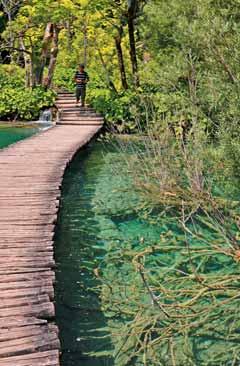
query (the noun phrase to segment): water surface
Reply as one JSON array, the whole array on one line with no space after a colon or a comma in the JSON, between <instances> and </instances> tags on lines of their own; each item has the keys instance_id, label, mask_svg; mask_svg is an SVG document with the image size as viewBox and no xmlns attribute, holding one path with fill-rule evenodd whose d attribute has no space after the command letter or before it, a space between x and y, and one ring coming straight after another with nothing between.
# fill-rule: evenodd
<instances>
[{"instance_id":1,"label":"water surface","mask_svg":"<svg viewBox=\"0 0 240 366\"><path fill-rule=\"evenodd\" d=\"M94 272L98 266L101 259L113 239L118 241L120 246L122 240L130 240L137 243L141 236L147 237L150 241L156 239L161 231L155 226L150 226L136 217L134 211L137 198L131 190L128 177L118 169L118 164L126 166L121 160L118 149L110 144L96 143L80 152L65 174L62 191L61 203L55 240L55 258L57 265L56 304L57 322L59 326L62 349L62 366L107 366L114 365L114 361L109 355L113 347L111 338L108 333L107 321L101 308L101 304L96 287L99 285Z\"/></svg>"},{"instance_id":2,"label":"water surface","mask_svg":"<svg viewBox=\"0 0 240 366\"><path fill-rule=\"evenodd\" d=\"M55 242L55 256L57 264L57 284L56 288L57 318L60 329L60 334L62 346L62 366L88 366L113 365L109 357L93 357L87 354L109 348L109 340L99 340L98 336L105 335L104 331L99 334L90 334L94 329L104 327L105 320L101 310L101 305L94 288L97 284L93 271L98 257L102 255L101 250L98 246L98 227L93 210L93 205L92 201L94 197L97 178L104 163L98 146L91 150L89 148L79 154L65 174Z\"/></svg>"},{"instance_id":3,"label":"water surface","mask_svg":"<svg viewBox=\"0 0 240 366\"><path fill-rule=\"evenodd\" d=\"M159 207L160 213L155 209L147 210L143 209L145 202L133 186L126 162L130 157L131 151L119 152L119 148L107 143L95 143L80 153L68 169L64 178L60 210L55 243L55 251L57 267L56 302L57 322L59 326L62 349L62 366L91 366L130 365L143 366L141 355L128 362L131 352L131 343L127 345L127 353L123 348L129 325L133 320L129 314L138 314L141 307L147 308L145 315L153 311L151 297L142 282L133 262L137 254L153 248L153 253L146 256L144 260L144 267L148 274L151 287L159 283L175 293L178 287L183 290L181 301L186 302L185 289L192 289L192 276L186 276L193 268L198 268L198 273L204 276L225 275L222 271L228 271L229 276L236 275L239 271L238 264L229 257L220 252L205 257L204 251L212 247L213 241L225 246L225 237L212 226L207 225L202 214L196 215L194 223L188 222L191 230L201 231L202 240L183 232L181 224L177 224L176 215L165 214ZM231 349L236 346L232 338L221 340L216 333L213 337L206 324L201 337L189 336L189 341L194 347L194 357L200 360L199 364L204 365L218 347L229 350L223 354L227 361L220 365L231 365ZM187 364L183 347L185 340L180 333L175 336L178 343L178 365ZM234 325L238 332L238 322L233 323L229 328L228 316L223 315L221 321L214 319L218 327L223 327L222 333L229 333ZM166 355L166 365L171 364L168 358L168 345L156 348L160 358ZM192 250L198 253L194 258L186 255L186 239ZM238 298L230 304L236 312ZM200 300L196 305L206 307L205 298L201 304ZM161 328L157 328L154 338L161 334ZM231 309L221 307L222 311L231 313ZM105 284L100 288L99 275ZM161 290L156 290L156 296L162 296ZM199 246L204 249L199 257ZM148 365L157 364L148 360ZM168 304L169 298L163 300ZM197 328L196 333L203 329Z\"/></svg>"},{"instance_id":4,"label":"water surface","mask_svg":"<svg viewBox=\"0 0 240 366\"><path fill-rule=\"evenodd\" d=\"M0 126L0 149L8 146L9 145L31 136L36 133L40 130L38 127L18 127Z\"/></svg>"}]
</instances>

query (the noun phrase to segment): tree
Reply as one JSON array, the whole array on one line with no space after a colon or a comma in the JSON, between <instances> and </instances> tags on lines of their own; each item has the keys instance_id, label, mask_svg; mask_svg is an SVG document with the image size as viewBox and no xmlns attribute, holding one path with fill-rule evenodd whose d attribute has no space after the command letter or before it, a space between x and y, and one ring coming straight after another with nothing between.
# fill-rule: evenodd
<instances>
[{"instance_id":1,"label":"tree","mask_svg":"<svg viewBox=\"0 0 240 366\"><path fill-rule=\"evenodd\" d=\"M52 46L51 50L50 59L48 70L47 81L46 85L48 88L52 85L52 81L56 64L59 47L59 34L62 27L58 26L57 24L53 24L52 41Z\"/></svg>"},{"instance_id":2,"label":"tree","mask_svg":"<svg viewBox=\"0 0 240 366\"><path fill-rule=\"evenodd\" d=\"M135 27L134 23L136 18L138 7L138 1L136 0L128 0L127 17L128 27L129 39L130 55L132 67L132 70L134 81L135 86L139 86L139 82L138 65L136 49L135 32Z\"/></svg>"},{"instance_id":3,"label":"tree","mask_svg":"<svg viewBox=\"0 0 240 366\"><path fill-rule=\"evenodd\" d=\"M13 48L14 42L14 35L12 29L12 22L14 15L16 15L17 12L22 2L22 0L1 0L0 4L1 3L3 10L7 17L9 32L8 41L8 45L9 49Z\"/></svg>"},{"instance_id":4,"label":"tree","mask_svg":"<svg viewBox=\"0 0 240 366\"><path fill-rule=\"evenodd\" d=\"M120 25L116 27L117 29L117 33L115 36L115 43L117 52L119 69L121 78L122 88L126 90L127 88L128 90L127 76L126 78L125 64L123 55L122 44L122 39L124 31L123 27L124 26Z\"/></svg>"},{"instance_id":5,"label":"tree","mask_svg":"<svg viewBox=\"0 0 240 366\"><path fill-rule=\"evenodd\" d=\"M43 80L43 76L44 70L46 63L47 58L49 53L49 51L53 36L54 27L53 23L49 22L48 22L45 28L44 36L43 38L42 47L39 65L38 67L36 80L37 84L42 84Z\"/></svg>"},{"instance_id":6,"label":"tree","mask_svg":"<svg viewBox=\"0 0 240 366\"><path fill-rule=\"evenodd\" d=\"M139 76L138 61L136 47L135 31L136 26L135 25L137 18L142 14L144 6L147 2L147 0L127 0L127 19L128 27L129 41L130 55L132 67L132 70L134 81L135 86L138 87L140 83Z\"/></svg>"},{"instance_id":7,"label":"tree","mask_svg":"<svg viewBox=\"0 0 240 366\"><path fill-rule=\"evenodd\" d=\"M14 10L20 5L19 11L14 20L9 23L5 32L5 39L11 38L11 44L9 48L23 54L24 61L26 72L26 85L31 86L44 84L48 87L51 85L58 54L59 32L63 29L65 24L73 15L75 7L71 0L67 1L62 0L57 4L54 0L48 1L30 0L23 3L16 0L9 1L3 0L7 10L10 17ZM48 68L47 75L47 83L45 83L44 73L46 67Z\"/></svg>"}]
</instances>

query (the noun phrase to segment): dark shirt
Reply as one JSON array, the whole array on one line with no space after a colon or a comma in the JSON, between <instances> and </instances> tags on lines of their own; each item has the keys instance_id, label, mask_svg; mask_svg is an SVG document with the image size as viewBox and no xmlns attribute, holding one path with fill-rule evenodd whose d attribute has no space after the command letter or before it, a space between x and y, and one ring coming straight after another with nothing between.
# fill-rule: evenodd
<instances>
[{"instance_id":1,"label":"dark shirt","mask_svg":"<svg viewBox=\"0 0 240 366\"><path fill-rule=\"evenodd\" d=\"M83 71L84 72L76 71L75 75L76 85L78 88L82 88L86 87L87 82L89 81L89 77L87 72Z\"/></svg>"}]
</instances>

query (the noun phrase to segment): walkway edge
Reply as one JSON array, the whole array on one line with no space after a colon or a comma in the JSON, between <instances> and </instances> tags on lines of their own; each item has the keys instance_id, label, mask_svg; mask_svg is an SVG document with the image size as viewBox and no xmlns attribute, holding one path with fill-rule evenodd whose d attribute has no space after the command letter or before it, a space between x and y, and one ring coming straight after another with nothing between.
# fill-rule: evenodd
<instances>
[{"instance_id":1,"label":"walkway edge","mask_svg":"<svg viewBox=\"0 0 240 366\"><path fill-rule=\"evenodd\" d=\"M55 315L54 302L54 285L55 277L54 270L55 266L53 248L53 240L59 204L60 190L65 170L79 149L88 143L103 125L85 125L60 125L3 149L0 154L0 275L0 366L59 366L60 345L57 328L53 321Z\"/></svg>"}]
</instances>

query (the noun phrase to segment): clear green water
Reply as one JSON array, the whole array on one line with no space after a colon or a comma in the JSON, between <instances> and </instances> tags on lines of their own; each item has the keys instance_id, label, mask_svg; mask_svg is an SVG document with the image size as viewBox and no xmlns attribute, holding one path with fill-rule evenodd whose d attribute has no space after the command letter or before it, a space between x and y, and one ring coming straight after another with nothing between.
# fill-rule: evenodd
<instances>
[{"instance_id":1,"label":"clear green water","mask_svg":"<svg viewBox=\"0 0 240 366\"><path fill-rule=\"evenodd\" d=\"M105 364L105 359L96 359L86 355L89 351L95 351L97 347L105 347L102 342L98 343L91 333L92 328L104 326L105 320L100 308L101 304L93 289L97 284L92 271L96 262L96 258L101 255L101 250L96 249L98 232L97 224L92 209L92 202L95 192L96 178L100 172L103 161L101 155L97 153L98 148L91 148L93 149L81 152L71 165L65 175L62 192L61 205L55 241L55 256L57 264L57 284L56 288L57 318L60 329L60 333L62 345L62 365L66 366L75 365L93 366L96 365L111 365L111 362Z\"/></svg>"},{"instance_id":2,"label":"clear green water","mask_svg":"<svg viewBox=\"0 0 240 366\"><path fill-rule=\"evenodd\" d=\"M121 164L118 150L109 145L104 146L99 143L95 143L79 154L66 173L64 178L60 210L55 241L55 257L57 265L56 302L57 321L60 329L60 335L62 347L62 366L100 366L113 365L115 361L103 354L112 348L111 340L104 328L108 324L101 310L101 303L97 295L95 288L98 284L94 275L94 270L97 266L106 248L114 237L121 245L121 240L130 239L137 242L143 234L150 240L155 240L159 235L159 229L142 222L135 216L134 211L137 197L131 192L127 176L117 169L117 174L114 174L114 170L119 162ZM92 353L98 352L98 356L94 357ZM104 340L100 336L105 336Z\"/></svg>"},{"instance_id":3,"label":"clear green water","mask_svg":"<svg viewBox=\"0 0 240 366\"><path fill-rule=\"evenodd\" d=\"M0 127L0 149L6 147L11 144L31 136L39 131L39 128L27 127Z\"/></svg>"}]
</instances>

